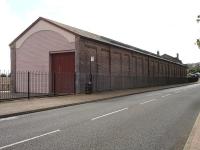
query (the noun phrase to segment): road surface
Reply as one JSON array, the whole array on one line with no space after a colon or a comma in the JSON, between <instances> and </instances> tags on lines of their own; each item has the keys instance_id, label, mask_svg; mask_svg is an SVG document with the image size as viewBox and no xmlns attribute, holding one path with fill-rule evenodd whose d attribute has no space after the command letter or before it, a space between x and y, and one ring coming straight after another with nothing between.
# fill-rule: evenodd
<instances>
[{"instance_id":1,"label":"road surface","mask_svg":"<svg viewBox=\"0 0 200 150\"><path fill-rule=\"evenodd\" d=\"M93 150L178 150L182 150L193 126L200 109L200 84L196 84L186 86L157 91L111 99L109 100L85 104L68 107L30 114L1 119L0 120L0 150L8 149L21 150Z\"/></svg>"}]
</instances>

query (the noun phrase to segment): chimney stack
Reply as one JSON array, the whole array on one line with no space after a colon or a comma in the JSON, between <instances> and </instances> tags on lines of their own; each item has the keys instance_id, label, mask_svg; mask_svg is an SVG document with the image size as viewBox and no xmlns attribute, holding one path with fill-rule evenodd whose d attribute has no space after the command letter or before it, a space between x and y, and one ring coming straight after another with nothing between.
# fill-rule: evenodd
<instances>
[{"instance_id":1,"label":"chimney stack","mask_svg":"<svg viewBox=\"0 0 200 150\"><path fill-rule=\"evenodd\" d=\"M175 58L179 59L179 53L177 53L177 57Z\"/></svg>"},{"instance_id":2,"label":"chimney stack","mask_svg":"<svg viewBox=\"0 0 200 150\"><path fill-rule=\"evenodd\" d=\"M160 52L158 51L157 50L157 55L160 56Z\"/></svg>"}]
</instances>

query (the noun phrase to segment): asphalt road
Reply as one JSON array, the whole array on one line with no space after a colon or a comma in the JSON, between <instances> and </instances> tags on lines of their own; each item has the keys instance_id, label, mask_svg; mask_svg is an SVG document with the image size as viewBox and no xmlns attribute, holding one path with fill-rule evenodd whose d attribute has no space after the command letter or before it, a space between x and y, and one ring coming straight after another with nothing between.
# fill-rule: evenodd
<instances>
[{"instance_id":1,"label":"asphalt road","mask_svg":"<svg viewBox=\"0 0 200 150\"><path fill-rule=\"evenodd\" d=\"M195 84L182 87L174 88L152 92L112 99L104 101L85 104L68 107L36 113L8 118L4 119L0 119L0 150L6 149L25 150L107 150L182 150L192 128L200 109L200 84Z\"/></svg>"}]
</instances>

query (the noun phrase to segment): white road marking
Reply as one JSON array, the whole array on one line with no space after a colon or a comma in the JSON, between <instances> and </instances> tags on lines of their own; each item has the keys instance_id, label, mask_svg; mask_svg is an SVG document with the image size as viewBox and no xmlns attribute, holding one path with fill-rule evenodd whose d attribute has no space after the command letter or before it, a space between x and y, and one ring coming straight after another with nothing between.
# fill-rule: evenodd
<instances>
[{"instance_id":1,"label":"white road marking","mask_svg":"<svg viewBox=\"0 0 200 150\"><path fill-rule=\"evenodd\" d=\"M175 91L173 92L180 91L180 89L175 89L177 90L173 90Z\"/></svg>"},{"instance_id":2,"label":"white road marking","mask_svg":"<svg viewBox=\"0 0 200 150\"><path fill-rule=\"evenodd\" d=\"M52 134L58 132L60 132L59 128L58 130L52 131L41 135L37 136L24 140L11 144L4 146L0 147L0 150L10 147L12 147L12 146L20 144L26 142L39 138L44 136Z\"/></svg>"},{"instance_id":3,"label":"white road marking","mask_svg":"<svg viewBox=\"0 0 200 150\"><path fill-rule=\"evenodd\" d=\"M124 108L113 112L102 115L91 119L93 121L106 116L120 112L128 109L129 108Z\"/></svg>"},{"instance_id":4,"label":"white road marking","mask_svg":"<svg viewBox=\"0 0 200 150\"><path fill-rule=\"evenodd\" d=\"M162 97L163 98L171 95L172 94L167 94L160 97Z\"/></svg>"},{"instance_id":5,"label":"white road marking","mask_svg":"<svg viewBox=\"0 0 200 150\"><path fill-rule=\"evenodd\" d=\"M5 121L17 119L20 117L16 116L15 117L11 117L5 118L0 119L0 122Z\"/></svg>"},{"instance_id":6,"label":"white road marking","mask_svg":"<svg viewBox=\"0 0 200 150\"><path fill-rule=\"evenodd\" d=\"M140 104L144 105L142 104L148 103L154 101L158 100L157 99L154 99L150 100L140 103Z\"/></svg>"},{"instance_id":7,"label":"white road marking","mask_svg":"<svg viewBox=\"0 0 200 150\"><path fill-rule=\"evenodd\" d=\"M155 93L151 94L148 94L147 97L152 96L156 96L162 94L160 93L153 94Z\"/></svg>"}]
</instances>

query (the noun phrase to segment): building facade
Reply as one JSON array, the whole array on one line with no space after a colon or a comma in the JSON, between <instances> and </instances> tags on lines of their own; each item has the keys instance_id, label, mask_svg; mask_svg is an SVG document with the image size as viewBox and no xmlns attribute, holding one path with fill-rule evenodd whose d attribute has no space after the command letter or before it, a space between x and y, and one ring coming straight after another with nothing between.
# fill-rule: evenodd
<instances>
[{"instance_id":1,"label":"building facade","mask_svg":"<svg viewBox=\"0 0 200 150\"><path fill-rule=\"evenodd\" d=\"M131 88L149 86L160 85L184 82L184 78L186 75L186 68L181 62L174 61L138 48L98 35L62 24L45 18L40 17L10 44L11 52L11 60L12 80L13 90L17 92L26 92L28 88L27 86L32 85L29 90L33 93L48 93L53 91L57 93L81 93L85 91L85 87L88 82L92 81L94 91L100 91ZM19 80L19 78L29 79L29 85L25 81L23 86ZM26 72L30 72L29 76L19 77ZM41 88L33 88L39 85ZM91 56L93 60L91 62Z\"/></svg>"}]
</instances>

